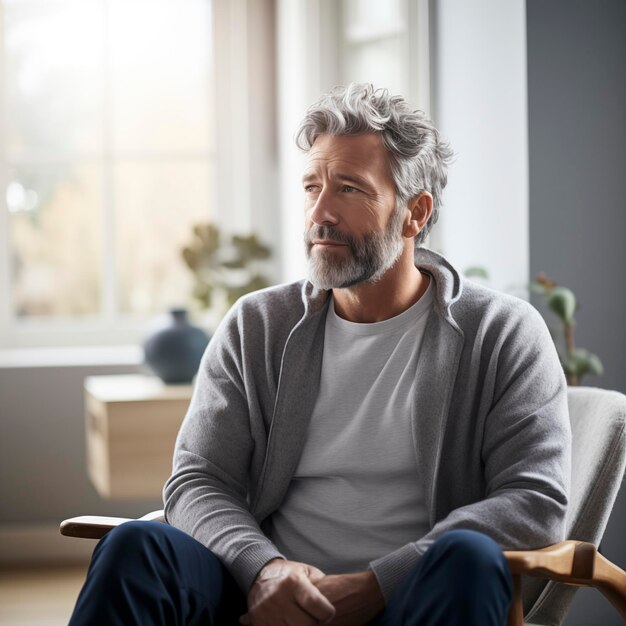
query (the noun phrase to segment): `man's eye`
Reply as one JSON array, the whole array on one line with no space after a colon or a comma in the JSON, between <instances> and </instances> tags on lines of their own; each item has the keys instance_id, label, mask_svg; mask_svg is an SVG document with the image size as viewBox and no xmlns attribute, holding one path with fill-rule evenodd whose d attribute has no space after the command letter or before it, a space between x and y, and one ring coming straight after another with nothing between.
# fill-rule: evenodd
<instances>
[{"instance_id":1,"label":"man's eye","mask_svg":"<svg viewBox=\"0 0 626 626\"><path fill-rule=\"evenodd\" d=\"M359 190L353 187L346 185L344 185L342 189L345 191L347 191L350 193L354 192L358 192Z\"/></svg>"},{"instance_id":2,"label":"man's eye","mask_svg":"<svg viewBox=\"0 0 626 626\"><path fill-rule=\"evenodd\" d=\"M316 188L314 185L308 185L304 187L304 191L307 193L313 192Z\"/></svg>"}]
</instances>

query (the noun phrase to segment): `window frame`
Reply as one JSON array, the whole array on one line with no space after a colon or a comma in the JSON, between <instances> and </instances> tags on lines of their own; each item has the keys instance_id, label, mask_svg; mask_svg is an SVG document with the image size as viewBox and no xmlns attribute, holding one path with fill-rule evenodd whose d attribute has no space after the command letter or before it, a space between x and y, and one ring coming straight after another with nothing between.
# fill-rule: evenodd
<instances>
[{"instance_id":1,"label":"window frame","mask_svg":"<svg viewBox=\"0 0 626 626\"><path fill-rule=\"evenodd\" d=\"M211 218L224 231L248 232L252 230L267 240L275 231L270 224L275 221L276 207L274 193L276 172L275 119L271 112L274 69L273 41L261 54L251 48L259 43L273 39L273 0L250 3L245 0L211 0L214 68L215 79L212 91L214 106L215 152L202 153L203 157L213 161L214 174L207 173L207 183L212 186L215 204L220 210ZM3 122L0 126L0 188L3 192L0 213L0 350L57 347L68 348L94 346L124 346L140 343L147 330L149 320L115 310L115 251L113 244L112 168L114 163L110 150L104 150L102 232L105 255L102 267L102 304L99 314L82 318L18 319L12 312L9 219L4 192L8 183L8 164L3 135L5 127ZM259 93L250 93L259 73L269 77L268 86ZM5 84L0 79L0 114L5 121ZM269 275L276 276L279 255L275 254L268 270ZM253 199L253 188L256 183L265 192L261 200ZM0 2L0 37L3 31L3 6ZM0 44L0 67L4 67L4 46ZM225 98L222 85L229 87Z\"/></svg>"}]
</instances>

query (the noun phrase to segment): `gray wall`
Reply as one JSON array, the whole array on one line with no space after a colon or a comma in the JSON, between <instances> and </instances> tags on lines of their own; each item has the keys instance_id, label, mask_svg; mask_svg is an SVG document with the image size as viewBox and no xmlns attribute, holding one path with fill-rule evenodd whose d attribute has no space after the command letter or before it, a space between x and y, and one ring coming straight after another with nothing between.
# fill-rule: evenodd
<instances>
[{"instance_id":1,"label":"gray wall","mask_svg":"<svg viewBox=\"0 0 626 626\"><path fill-rule=\"evenodd\" d=\"M581 306L577 314L576 344L599 354L605 367L604 377L584 379L584 384L626 391L626 335L624 331L624 313L626 309L626 248L624 240L626 221L626 2L619 0L574 1L570 0L527 0L530 216L530 248L531 278L541 270L574 291ZM579 591L566 622L567 626L623 624L617 613L596 591L584 589ZM626 570L626 490L622 489L602 544L602 552ZM556 321L547 312L546 319Z\"/></svg>"},{"instance_id":2,"label":"gray wall","mask_svg":"<svg viewBox=\"0 0 626 626\"><path fill-rule=\"evenodd\" d=\"M82 514L136 516L163 506L159 500L128 502L107 501L100 498L86 476L83 383L85 376L103 374L134 373L141 370L136 366L40 367L0 368L0 525L59 523L62 519Z\"/></svg>"}]
</instances>

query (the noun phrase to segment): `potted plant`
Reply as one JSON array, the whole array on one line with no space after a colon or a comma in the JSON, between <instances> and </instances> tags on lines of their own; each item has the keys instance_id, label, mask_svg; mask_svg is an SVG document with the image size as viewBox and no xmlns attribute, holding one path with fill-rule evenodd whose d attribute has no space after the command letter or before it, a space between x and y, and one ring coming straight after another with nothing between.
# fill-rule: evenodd
<instances>
[{"instance_id":1,"label":"potted plant","mask_svg":"<svg viewBox=\"0 0 626 626\"><path fill-rule=\"evenodd\" d=\"M260 242L255 234L246 236L238 235L223 237L218 228L213 223L203 223L194 225L192 241L181 250L184 262L194 274L193 297L202 310L212 307L216 292L221 292L227 305L231 306L241 295L269 286L269 281L258 269L258 262L268 259L271 255L271 249Z\"/></svg>"},{"instance_id":2,"label":"potted plant","mask_svg":"<svg viewBox=\"0 0 626 626\"><path fill-rule=\"evenodd\" d=\"M554 342L569 386L578 386L585 374L591 374L599 376L603 374L603 366L598 356L582 348L577 348L575 344L575 328L576 324L574 314L578 308L577 302L574 294L570 289L559 285L542 271L529 287L531 292L540 294L544 296L548 308L559 318L561 325L559 332L561 337L556 336L555 328L549 327ZM466 277L476 279L482 283L487 283L489 278L487 270L479 266L473 266L466 269L464 273Z\"/></svg>"},{"instance_id":3,"label":"potted plant","mask_svg":"<svg viewBox=\"0 0 626 626\"><path fill-rule=\"evenodd\" d=\"M554 341L569 385L579 385L583 377L587 374L591 374L599 376L603 374L603 366L598 356L582 348L576 347L574 334L576 325L574 314L578 308L577 302L574 293L568 288L560 286L542 271L530 286L531 291L543 295L548 307L559 319L561 323L561 330L564 346Z\"/></svg>"}]
</instances>

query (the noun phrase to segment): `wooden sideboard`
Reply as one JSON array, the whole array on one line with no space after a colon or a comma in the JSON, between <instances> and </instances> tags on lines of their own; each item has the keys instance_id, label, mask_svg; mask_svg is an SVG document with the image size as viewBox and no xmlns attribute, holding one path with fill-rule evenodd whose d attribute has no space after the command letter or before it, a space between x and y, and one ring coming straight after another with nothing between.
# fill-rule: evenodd
<instances>
[{"instance_id":1,"label":"wooden sideboard","mask_svg":"<svg viewBox=\"0 0 626 626\"><path fill-rule=\"evenodd\" d=\"M165 480L171 472L172 455L177 433L187 410L192 395L192 385L166 385L158 377L141 375L90 376L84 380L87 460L88 475L101 496L108 499L136 499L160 497Z\"/></svg>"}]
</instances>

